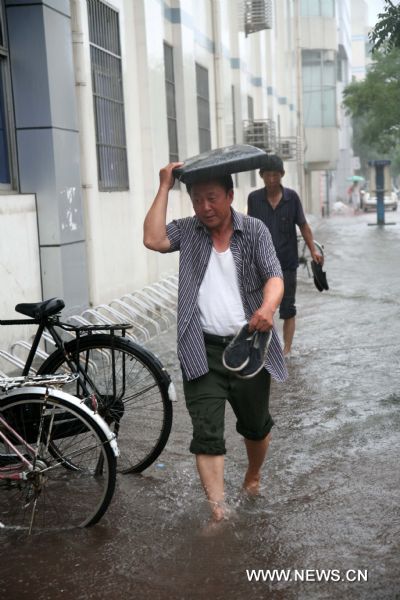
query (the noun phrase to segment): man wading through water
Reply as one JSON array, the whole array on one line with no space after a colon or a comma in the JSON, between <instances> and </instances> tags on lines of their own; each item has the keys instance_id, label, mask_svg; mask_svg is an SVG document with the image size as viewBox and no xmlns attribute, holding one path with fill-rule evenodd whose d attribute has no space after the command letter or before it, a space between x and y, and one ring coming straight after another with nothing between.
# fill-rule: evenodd
<instances>
[{"instance_id":1,"label":"man wading through water","mask_svg":"<svg viewBox=\"0 0 400 600\"><path fill-rule=\"evenodd\" d=\"M282 272L267 227L259 220L237 213L231 206L233 199L233 183L231 175L187 185L195 216L173 221L165 225L169 192L174 183L173 169L184 163L172 163L160 170L160 183L158 192L144 222L144 243L147 248L163 253L180 251L178 306L178 354L182 370L186 404L193 423L193 438L189 450L196 455L197 468L212 511L213 521L219 522L227 515L224 500L224 423L225 401L229 401L237 419L236 430L243 436L248 456L248 466L242 487L250 494L258 494L261 471L270 440L273 421L269 413L270 374L277 381L286 380L287 372L280 343L273 326L274 314L282 299L283 289ZM272 336L265 362L265 367L248 379L242 379L222 365L222 355L229 341L247 322L251 331L266 332L272 329Z\"/></svg>"},{"instance_id":2,"label":"man wading through water","mask_svg":"<svg viewBox=\"0 0 400 600\"><path fill-rule=\"evenodd\" d=\"M294 190L282 186L281 181L285 173L282 159L276 155L267 155L259 173L266 187L251 192L248 197L248 215L255 217L263 221L270 231L276 252L281 265L284 281L284 294L279 310L279 315L283 322L284 355L290 356L295 329L296 306L295 300L297 280L298 254L296 224L309 249L312 258L316 263L323 264L324 260L315 247L312 231L305 217L300 199Z\"/></svg>"}]
</instances>

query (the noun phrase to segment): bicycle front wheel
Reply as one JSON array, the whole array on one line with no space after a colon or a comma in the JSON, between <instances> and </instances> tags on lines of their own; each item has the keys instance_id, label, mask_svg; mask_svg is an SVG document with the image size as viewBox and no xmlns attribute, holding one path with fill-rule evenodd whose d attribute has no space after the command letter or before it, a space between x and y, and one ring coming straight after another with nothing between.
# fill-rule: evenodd
<instances>
[{"instance_id":1,"label":"bicycle front wheel","mask_svg":"<svg viewBox=\"0 0 400 600\"><path fill-rule=\"evenodd\" d=\"M0 483L0 523L3 528L32 532L59 530L93 525L103 516L111 500L114 491L116 478L116 459L105 432L91 415L77 404L76 399L69 400L66 394L44 389L40 390L13 393L0 400L0 410L3 417L12 427L15 433L5 432L9 439L31 464L31 468L18 463L18 457L14 454L15 464L9 464L9 471L16 470L25 474L21 479L6 478L3 471ZM53 444L57 445L58 452L56 456L51 450ZM29 446L22 444L19 435ZM4 450L7 443L3 442Z\"/></svg>"},{"instance_id":2,"label":"bicycle front wheel","mask_svg":"<svg viewBox=\"0 0 400 600\"><path fill-rule=\"evenodd\" d=\"M165 447L172 425L172 404L168 396L169 377L156 357L146 350L126 339L105 334L94 334L69 342L65 347L69 360L60 350L53 353L40 368L39 374L76 371L79 362L80 380L64 387L65 391L82 398L93 392L98 400L98 411L118 436L118 444L121 454L118 460L118 471L125 473L140 473L155 461Z\"/></svg>"}]
</instances>

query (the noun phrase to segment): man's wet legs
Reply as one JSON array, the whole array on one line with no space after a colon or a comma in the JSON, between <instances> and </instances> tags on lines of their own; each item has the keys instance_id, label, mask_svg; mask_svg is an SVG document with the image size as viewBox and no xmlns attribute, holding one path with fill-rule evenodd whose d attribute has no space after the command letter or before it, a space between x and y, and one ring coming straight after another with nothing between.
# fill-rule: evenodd
<instances>
[{"instance_id":1,"label":"man's wet legs","mask_svg":"<svg viewBox=\"0 0 400 600\"><path fill-rule=\"evenodd\" d=\"M284 319L283 327L284 355L288 355L290 353L295 331L295 316L288 319Z\"/></svg>"},{"instance_id":2,"label":"man's wet legs","mask_svg":"<svg viewBox=\"0 0 400 600\"><path fill-rule=\"evenodd\" d=\"M218 455L196 454L196 462L201 481L209 502L213 517L213 520L217 522L222 520L225 516L224 499L224 455Z\"/></svg>"},{"instance_id":3,"label":"man's wet legs","mask_svg":"<svg viewBox=\"0 0 400 600\"><path fill-rule=\"evenodd\" d=\"M243 488L251 495L257 495L259 491L259 487L261 476L261 469L265 459L271 438L271 432L262 440L253 440L245 439L245 443L248 457L248 467L243 484Z\"/></svg>"}]
</instances>

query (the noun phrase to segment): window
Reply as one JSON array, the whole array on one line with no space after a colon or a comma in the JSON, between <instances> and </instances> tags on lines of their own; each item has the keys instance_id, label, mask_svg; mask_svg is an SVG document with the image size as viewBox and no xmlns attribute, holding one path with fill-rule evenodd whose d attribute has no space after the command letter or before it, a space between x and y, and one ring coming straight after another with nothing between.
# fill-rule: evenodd
<instances>
[{"instance_id":1,"label":"window","mask_svg":"<svg viewBox=\"0 0 400 600\"><path fill-rule=\"evenodd\" d=\"M196 63L196 78L197 100L198 127L199 133L199 149L200 153L207 151L211 148L210 108L209 93L208 70Z\"/></svg>"},{"instance_id":2,"label":"window","mask_svg":"<svg viewBox=\"0 0 400 600\"><path fill-rule=\"evenodd\" d=\"M125 190L129 188L123 93L121 56L118 13L98 0L87 0L88 10L92 81L95 119L98 174L99 187L100 191Z\"/></svg>"},{"instance_id":3,"label":"window","mask_svg":"<svg viewBox=\"0 0 400 600\"><path fill-rule=\"evenodd\" d=\"M343 45L339 44L338 51L336 58L337 64L337 82L343 82L346 86L348 83L348 64L347 55L345 49Z\"/></svg>"},{"instance_id":4,"label":"window","mask_svg":"<svg viewBox=\"0 0 400 600\"><path fill-rule=\"evenodd\" d=\"M327 50L302 50L303 99L304 122L306 127L336 127L336 75L335 52Z\"/></svg>"},{"instance_id":5,"label":"window","mask_svg":"<svg viewBox=\"0 0 400 600\"><path fill-rule=\"evenodd\" d=\"M13 176L15 171L14 167L16 160L13 158L15 154L14 133L14 127L12 117L11 86L7 45L6 36L5 19L2 1L0 4L0 189L9 190L16 187L15 177Z\"/></svg>"},{"instance_id":6,"label":"window","mask_svg":"<svg viewBox=\"0 0 400 600\"><path fill-rule=\"evenodd\" d=\"M174 73L173 48L164 42L164 55L165 77L166 100L167 112L168 137L169 143L169 162L177 162L179 159L177 128L176 102L175 99L175 80Z\"/></svg>"},{"instance_id":7,"label":"window","mask_svg":"<svg viewBox=\"0 0 400 600\"><path fill-rule=\"evenodd\" d=\"M301 15L306 17L311 16L319 16L331 18L335 17L335 0L301 0Z\"/></svg>"}]
</instances>

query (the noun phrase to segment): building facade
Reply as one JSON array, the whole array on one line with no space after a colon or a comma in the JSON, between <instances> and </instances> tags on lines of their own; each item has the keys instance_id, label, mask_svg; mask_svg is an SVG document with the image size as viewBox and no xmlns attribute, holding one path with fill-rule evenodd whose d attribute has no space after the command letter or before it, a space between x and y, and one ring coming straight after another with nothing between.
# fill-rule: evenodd
<instances>
[{"instance_id":1,"label":"building facade","mask_svg":"<svg viewBox=\"0 0 400 600\"><path fill-rule=\"evenodd\" d=\"M158 170L171 160L184 159L206 150L235 143L251 143L280 154L285 161L285 184L300 191L307 211L321 214L321 200L313 185L327 173L333 174L340 161L337 56L348 70L350 58L347 35L338 35L339 19L336 2L286 0L1 0L0 177L0 224L2 283L0 310L3 317L12 316L14 304L54 296L64 297L69 313L109 301L177 269L177 257L150 253L142 244L142 223L158 186ZM245 211L248 191L263 184L256 172L236 175L235 207ZM191 204L183 186L176 185L171 194L168 218L191 215Z\"/></svg>"}]
</instances>

